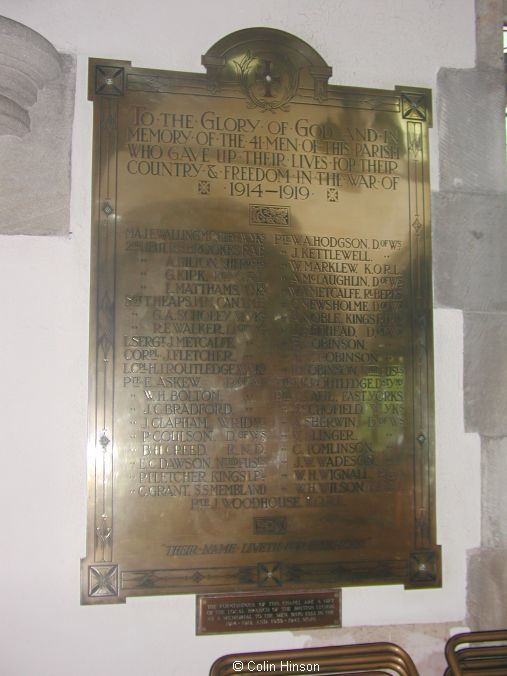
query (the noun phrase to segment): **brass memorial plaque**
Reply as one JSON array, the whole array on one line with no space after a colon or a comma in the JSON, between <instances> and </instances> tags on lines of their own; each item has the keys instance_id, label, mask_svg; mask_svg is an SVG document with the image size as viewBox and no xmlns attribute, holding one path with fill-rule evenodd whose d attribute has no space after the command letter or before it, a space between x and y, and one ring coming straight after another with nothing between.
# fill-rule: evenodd
<instances>
[{"instance_id":1,"label":"brass memorial plaque","mask_svg":"<svg viewBox=\"0 0 507 676\"><path fill-rule=\"evenodd\" d=\"M313 590L300 592L280 592L256 593L246 592L235 594L212 594L198 595L196 599L196 635L239 632L330 627L341 627L341 590Z\"/></svg>"},{"instance_id":2,"label":"brass memorial plaque","mask_svg":"<svg viewBox=\"0 0 507 676\"><path fill-rule=\"evenodd\" d=\"M188 592L217 593L314 589L399 582L410 588L440 585L440 551L435 539L434 463L428 130L431 120L431 92L401 85L390 91L328 85L331 69L312 47L295 37L269 28L241 30L220 40L205 54L203 74L140 69L125 61L91 59L89 84L94 113L92 284L87 555L82 564L82 603L112 603L132 596Z\"/></svg>"}]
</instances>

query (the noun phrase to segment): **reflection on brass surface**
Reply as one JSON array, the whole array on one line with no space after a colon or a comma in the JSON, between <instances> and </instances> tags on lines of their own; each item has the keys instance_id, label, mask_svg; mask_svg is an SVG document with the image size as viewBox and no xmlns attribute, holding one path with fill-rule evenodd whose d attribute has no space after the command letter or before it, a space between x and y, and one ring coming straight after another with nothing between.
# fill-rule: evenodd
<instances>
[{"instance_id":1,"label":"reflection on brass surface","mask_svg":"<svg viewBox=\"0 0 507 676\"><path fill-rule=\"evenodd\" d=\"M310 628L335 626L341 627L341 590L316 590L307 592L272 592L263 594L247 592L239 594L218 594L198 595L196 599L196 635L220 633Z\"/></svg>"},{"instance_id":2,"label":"reflection on brass surface","mask_svg":"<svg viewBox=\"0 0 507 676\"><path fill-rule=\"evenodd\" d=\"M290 35L269 29L250 29L222 38L203 57L206 74L136 69L125 61L90 60L89 94L94 106L93 208L87 554L82 567L83 603L119 602L128 596L175 593L298 590L363 584L402 583L411 588L440 585L440 552L435 540L430 223L427 132L431 121L431 92L402 86L390 91L328 85L331 69L309 45Z\"/></svg>"}]
</instances>

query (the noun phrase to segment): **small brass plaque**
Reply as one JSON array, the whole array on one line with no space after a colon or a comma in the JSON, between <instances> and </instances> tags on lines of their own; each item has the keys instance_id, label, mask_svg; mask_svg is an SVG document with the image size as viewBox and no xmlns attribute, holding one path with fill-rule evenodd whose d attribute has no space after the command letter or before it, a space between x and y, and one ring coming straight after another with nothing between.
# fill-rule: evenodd
<instances>
[{"instance_id":1,"label":"small brass plaque","mask_svg":"<svg viewBox=\"0 0 507 676\"><path fill-rule=\"evenodd\" d=\"M341 627L341 590L321 590L295 593L287 593L281 592L266 594L245 593L224 595L198 595L196 599L196 635L239 632L328 627Z\"/></svg>"},{"instance_id":2,"label":"small brass plaque","mask_svg":"<svg viewBox=\"0 0 507 676\"><path fill-rule=\"evenodd\" d=\"M203 56L203 74L139 69L124 61L90 60L89 92L94 108L93 196L87 554L82 563L82 603L111 603L146 594L292 591L369 584L404 584L410 588L440 585L440 551L435 539L431 271L428 142L431 108L430 91L410 87L376 90L329 85L331 69L313 48L295 37L272 29L247 29L221 39Z\"/></svg>"}]
</instances>

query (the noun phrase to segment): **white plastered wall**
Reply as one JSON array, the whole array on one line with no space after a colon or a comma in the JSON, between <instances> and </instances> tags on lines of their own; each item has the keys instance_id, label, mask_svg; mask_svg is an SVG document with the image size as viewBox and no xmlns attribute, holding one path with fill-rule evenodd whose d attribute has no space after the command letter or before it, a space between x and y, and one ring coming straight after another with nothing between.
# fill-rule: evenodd
<instances>
[{"instance_id":1,"label":"white plastered wall","mask_svg":"<svg viewBox=\"0 0 507 676\"><path fill-rule=\"evenodd\" d=\"M86 435L91 149L91 104L86 101L88 56L131 60L134 66L201 72L200 57L216 40L237 29L262 25L291 32L310 43L334 69L332 83L387 88L402 84L434 88L439 67L472 68L476 56L473 0L274 0L201 2L94 0L1 0L0 12L40 32L61 51L77 54L76 101L72 157L71 234L67 237L0 237L0 255L2 375L1 382L3 423L1 508L3 552L0 562L2 630L0 634L0 672L6 676L117 676L133 676L142 673L204 675L215 658L228 652L343 642L344 631L283 632L203 637L194 637L195 597L189 596L130 599L124 606L80 607L79 603L79 560L85 553L86 483L85 453ZM388 587L343 590L343 621L348 639L360 637L354 626L462 622L466 614L466 551L480 542L480 483L478 438L464 433L462 366L463 329L461 311L436 309L435 318L438 541L443 547L443 589L414 591ZM438 190L438 131L432 131L432 188ZM414 645L416 661L424 666L426 647ZM426 666L427 676L437 672Z\"/></svg>"}]
</instances>

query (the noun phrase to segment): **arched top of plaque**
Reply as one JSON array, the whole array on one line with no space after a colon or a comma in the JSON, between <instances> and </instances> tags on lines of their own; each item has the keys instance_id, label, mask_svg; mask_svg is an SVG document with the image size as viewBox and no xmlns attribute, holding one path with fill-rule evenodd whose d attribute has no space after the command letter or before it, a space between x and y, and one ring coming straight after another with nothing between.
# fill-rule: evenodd
<instances>
[{"instance_id":1,"label":"arched top of plaque","mask_svg":"<svg viewBox=\"0 0 507 676\"><path fill-rule=\"evenodd\" d=\"M238 85L248 101L248 105L268 111L284 110L288 104L295 96L323 101L327 98L327 86L332 70L314 48L294 35L275 29L258 27L241 30L227 35L212 46L202 58L202 64L206 67L209 90L215 92L232 85Z\"/></svg>"}]
</instances>

